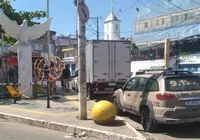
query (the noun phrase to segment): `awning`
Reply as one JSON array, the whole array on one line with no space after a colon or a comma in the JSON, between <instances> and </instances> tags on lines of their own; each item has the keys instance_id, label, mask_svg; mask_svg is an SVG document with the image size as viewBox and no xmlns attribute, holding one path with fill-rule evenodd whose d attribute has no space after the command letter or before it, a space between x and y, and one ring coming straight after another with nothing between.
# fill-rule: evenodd
<instances>
[{"instance_id":1,"label":"awning","mask_svg":"<svg viewBox=\"0 0 200 140\"><path fill-rule=\"evenodd\" d=\"M65 48L67 49L62 49L62 52L73 51L75 49L73 48Z\"/></svg>"}]
</instances>

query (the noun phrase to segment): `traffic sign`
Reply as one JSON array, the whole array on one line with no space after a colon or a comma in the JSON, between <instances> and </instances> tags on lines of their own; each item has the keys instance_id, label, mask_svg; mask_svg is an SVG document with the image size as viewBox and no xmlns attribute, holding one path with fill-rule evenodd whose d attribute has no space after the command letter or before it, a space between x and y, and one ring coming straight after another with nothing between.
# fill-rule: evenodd
<instances>
[{"instance_id":1,"label":"traffic sign","mask_svg":"<svg viewBox=\"0 0 200 140\"><path fill-rule=\"evenodd\" d=\"M89 19L89 15L90 17L89 12L89 7L88 9L87 5L83 4L79 4L78 7L79 19L80 17L81 22L86 23Z\"/></svg>"}]
</instances>

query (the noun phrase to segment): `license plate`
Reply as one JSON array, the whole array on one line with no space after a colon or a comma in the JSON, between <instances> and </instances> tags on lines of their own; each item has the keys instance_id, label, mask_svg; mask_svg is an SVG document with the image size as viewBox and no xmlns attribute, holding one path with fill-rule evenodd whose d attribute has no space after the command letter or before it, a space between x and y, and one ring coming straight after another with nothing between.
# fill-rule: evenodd
<instances>
[{"instance_id":1,"label":"license plate","mask_svg":"<svg viewBox=\"0 0 200 140\"><path fill-rule=\"evenodd\" d=\"M188 106L191 106L200 105L200 101L187 101L184 103Z\"/></svg>"},{"instance_id":2,"label":"license plate","mask_svg":"<svg viewBox=\"0 0 200 140\"><path fill-rule=\"evenodd\" d=\"M112 86L116 86L116 83L110 83L107 85Z\"/></svg>"}]
</instances>

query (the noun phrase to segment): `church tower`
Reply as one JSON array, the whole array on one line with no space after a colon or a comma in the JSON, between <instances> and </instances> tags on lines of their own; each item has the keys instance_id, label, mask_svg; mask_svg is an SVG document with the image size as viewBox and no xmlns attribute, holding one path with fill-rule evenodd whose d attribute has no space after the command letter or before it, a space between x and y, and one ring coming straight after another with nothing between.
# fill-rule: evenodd
<instances>
[{"instance_id":1,"label":"church tower","mask_svg":"<svg viewBox=\"0 0 200 140\"><path fill-rule=\"evenodd\" d=\"M111 0L111 12L107 18L104 22L104 40L120 40L120 22L121 22L116 16L114 13L114 3L113 1L115 0Z\"/></svg>"}]
</instances>

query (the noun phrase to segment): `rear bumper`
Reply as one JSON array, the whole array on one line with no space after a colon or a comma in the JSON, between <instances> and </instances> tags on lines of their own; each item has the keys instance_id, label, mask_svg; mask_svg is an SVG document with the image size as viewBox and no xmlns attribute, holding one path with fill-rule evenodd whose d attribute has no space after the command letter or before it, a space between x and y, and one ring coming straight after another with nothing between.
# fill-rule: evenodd
<instances>
[{"instance_id":1,"label":"rear bumper","mask_svg":"<svg viewBox=\"0 0 200 140\"><path fill-rule=\"evenodd\" d=\"M155 116L157 115L154 116L157 123L162 124L174 124L189 123L196 122L200 122L200 117L192 118L179 118L181 119L173 118L165 118L162 116Z\"/></svg>"},{"instance_id":2,"label":"rear bumper","mask_svg":"<svg viewBox=\"0 0 200 140\"><path fill-rule=\"evenodd\" d=\"M188 108L184 107L176 107L174 108L154 108L154 116L155 120L157 123L166 124L172 124L187 123L196 122L200 122L200 108L196 107L192 107Z\"/></svg>"}]
</instances>

